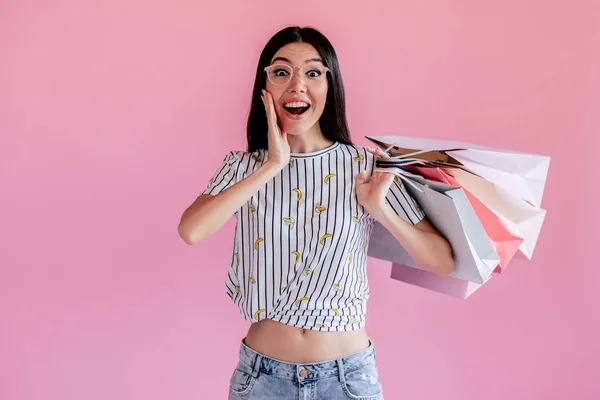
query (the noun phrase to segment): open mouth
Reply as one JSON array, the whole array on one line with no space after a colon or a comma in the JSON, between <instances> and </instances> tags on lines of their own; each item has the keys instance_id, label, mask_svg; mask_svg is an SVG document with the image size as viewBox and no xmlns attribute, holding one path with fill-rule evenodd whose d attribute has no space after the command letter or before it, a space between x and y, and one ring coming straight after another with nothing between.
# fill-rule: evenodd
<instances>
[{"instance_id":1,"label":"open mouth","mask_svg":"<svg viewBox=\"0 0 600 400\"><path fill-rule=\"evenodd\" d=\"M292 104L287 104L282 107L288 112L293 115L301 115L305 113L310 107L311 106L306 103L302 104L294 103Z\"/></svg>"}]
</instances>

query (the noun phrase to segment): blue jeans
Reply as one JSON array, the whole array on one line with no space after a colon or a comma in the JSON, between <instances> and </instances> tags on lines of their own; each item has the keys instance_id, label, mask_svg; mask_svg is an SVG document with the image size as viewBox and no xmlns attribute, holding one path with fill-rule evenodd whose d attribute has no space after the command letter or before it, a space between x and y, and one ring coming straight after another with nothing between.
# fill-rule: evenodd
<instances>
[{"instance_id":1,"label":"blue jeans","mask_svg":"<svg viewBox=\"0 0 600 400\"><path fill-rule=\"evenodd\" d=\"M230 379L229 400L244 399L294 399L298 400L345 399L383 400L382 390L375 361L376 357L374 346L372 341L367 349L333 360L310 364L299 364L289 363L270 358L255 351L245 345L242 340L238 364Z\"/></svg>"}]
</instances>

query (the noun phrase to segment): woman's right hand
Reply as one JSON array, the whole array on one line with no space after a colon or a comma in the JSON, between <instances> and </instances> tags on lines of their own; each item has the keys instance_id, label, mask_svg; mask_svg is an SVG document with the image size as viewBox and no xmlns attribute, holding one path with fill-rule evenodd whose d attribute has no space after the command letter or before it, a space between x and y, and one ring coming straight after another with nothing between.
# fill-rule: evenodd
<instances>
[{"instance_id":1,"label":"woman's right hand","mask_svg":"<svg viewBox=\"0 0 600 400\"><path fill-rule=\"evenodd\" d=\"M270 93L263 89L261 98L265 107L268 123L268 161L282 168L289 163L290 157L290 147L287 138L287 133L281 130L279 126L272 96Z\"/></svg>"}]
</instances>

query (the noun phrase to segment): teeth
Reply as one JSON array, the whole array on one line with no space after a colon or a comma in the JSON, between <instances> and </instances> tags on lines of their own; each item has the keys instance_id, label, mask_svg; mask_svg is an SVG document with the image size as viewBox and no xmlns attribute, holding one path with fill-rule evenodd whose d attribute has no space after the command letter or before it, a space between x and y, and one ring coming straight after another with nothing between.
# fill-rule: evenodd
<instances>
[{"instance_id":1,"label":"teeth","mask_svg":"<svg viewBox=\"0 0 600 400\"><path fill-rule=\"evenodd\" d=\"M307 107L309 106L308 103L304 102L290 102L284 104L284 107L292 108Z\"/></svg>"}]
</instances>

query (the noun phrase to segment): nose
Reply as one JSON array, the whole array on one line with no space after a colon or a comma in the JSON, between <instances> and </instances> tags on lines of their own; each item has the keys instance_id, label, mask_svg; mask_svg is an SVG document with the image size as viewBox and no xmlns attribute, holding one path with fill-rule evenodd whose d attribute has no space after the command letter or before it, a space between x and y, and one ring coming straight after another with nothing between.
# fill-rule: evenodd
<instances>
[{"instance_id":1,"label":"nose","mask_svg":"<svg viewBox=\"0 0 600 400\"><path fill-rule=\"evenodd\" d=\"M305 92L306 90L306 85L305 80L301 71L302 70L296 70L293 75L288 85L289 85L288 90L291 92Z\"/></svg>"}]
</instances>

